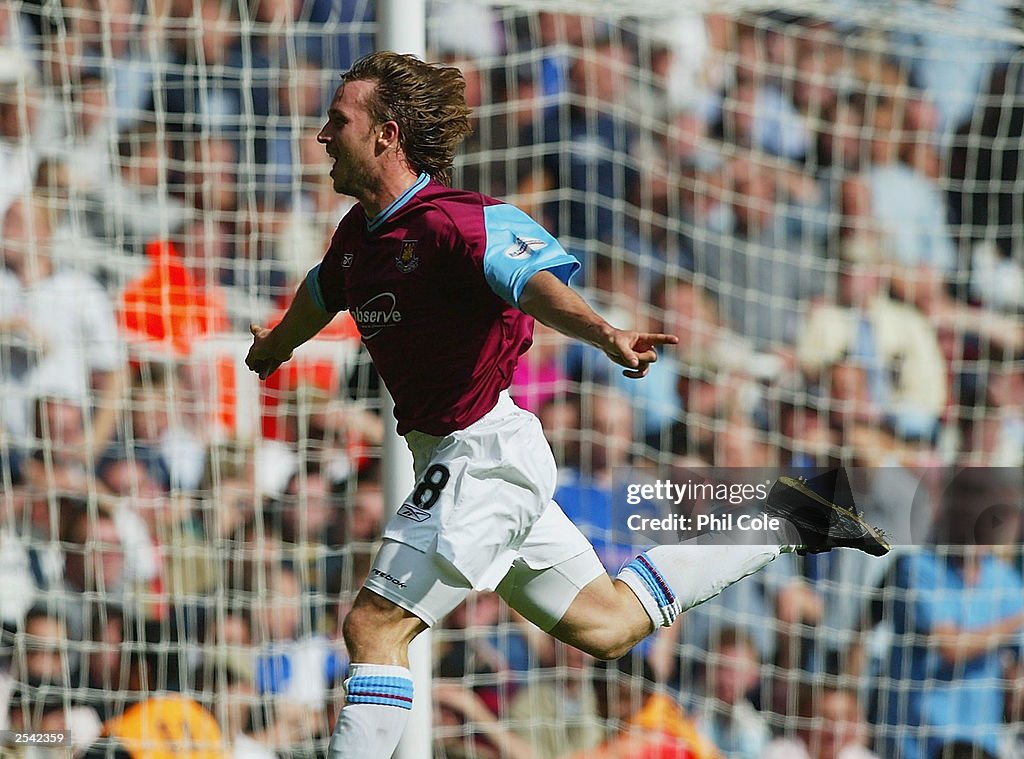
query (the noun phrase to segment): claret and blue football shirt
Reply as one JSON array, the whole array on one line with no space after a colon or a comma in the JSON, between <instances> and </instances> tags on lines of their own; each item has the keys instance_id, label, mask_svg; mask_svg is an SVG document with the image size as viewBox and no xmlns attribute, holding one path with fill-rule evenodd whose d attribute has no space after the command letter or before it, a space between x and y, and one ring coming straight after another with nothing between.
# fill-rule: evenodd
<instances>
[{"instance_id":1,"label":"claret and blue football shirt","mask_svg":"<svg viewBox=\"0 0 1024 759\"><path fill-rule=\"evenodd\" d=\"M510 387L517 360L532 344L533 320L516 307L528 279L536 273L547 269L567 283L580 264L544 228L516 207L477 193L449 188L422 174L411 188L371 220L357 204L341 221L322 262L310 272L306 282L316 303L329 313L349 309L378 371L393 397L400 435L413 430L440 436L472 424L493 408L500 392Z\"/></svg>"}]
</instances>

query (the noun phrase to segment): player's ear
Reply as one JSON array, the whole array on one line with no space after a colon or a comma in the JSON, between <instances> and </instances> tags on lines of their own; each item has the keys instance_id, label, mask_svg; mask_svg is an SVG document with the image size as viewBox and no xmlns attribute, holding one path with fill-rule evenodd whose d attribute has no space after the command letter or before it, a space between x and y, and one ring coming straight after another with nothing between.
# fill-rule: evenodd
<instances>
[{"instance_id":1,"label":"player's ear","mask_svg":"<svg viewBox=\"0 0 1024 759\"><path fill-rule=\"evenodd\" d=\"M378 127L377 136L377 140L378 146L382 149L386 149L398 143L399 128L396 121L386 121Z\"/></svg>"}]
</instances>

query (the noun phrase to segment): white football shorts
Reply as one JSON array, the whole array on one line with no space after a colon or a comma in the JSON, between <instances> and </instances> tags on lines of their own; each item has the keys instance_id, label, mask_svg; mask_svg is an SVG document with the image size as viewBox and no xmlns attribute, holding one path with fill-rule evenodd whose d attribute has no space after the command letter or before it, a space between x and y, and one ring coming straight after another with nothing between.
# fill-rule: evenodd
<instances>
[{"instance_id":1,"label":"white football shorts","mask_svg":"<svg viewBox=\"0 0 1024 759\"><path fill-rule=\"evenodd\" d=\"M414 614L431 626L462 602L471 590L496 589L511 606L546 631L557 623L581 589L605 571L588 540L552 499L556 482L556 465L537 417L517 407L507 393L502 393L494 409L468 427L440 438L415 432L405 436L414 458L416 485L384 530L384 541L364 586Z\"/></svg>"}]
</instances>

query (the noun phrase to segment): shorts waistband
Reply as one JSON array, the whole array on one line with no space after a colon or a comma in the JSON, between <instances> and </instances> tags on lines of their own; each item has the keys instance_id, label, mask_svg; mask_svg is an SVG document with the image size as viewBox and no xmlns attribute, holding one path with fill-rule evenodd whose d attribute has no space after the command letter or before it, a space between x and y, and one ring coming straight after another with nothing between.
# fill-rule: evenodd
<instances>
[{"instance_id":1,"label":"shorts waistband","mask_svg":"<svg viewBox=\"0 0 1024 759\"><path fill-rule=\"evenodd\" d=\"M500 392L494 407L476 421L463 429L469 429L495 416L501 415L518 408L512 399L508 389ZM403 435L412 451L426 447L435 447L445 436L437 436L413 430Z\"/></svg>"}]
</instances>

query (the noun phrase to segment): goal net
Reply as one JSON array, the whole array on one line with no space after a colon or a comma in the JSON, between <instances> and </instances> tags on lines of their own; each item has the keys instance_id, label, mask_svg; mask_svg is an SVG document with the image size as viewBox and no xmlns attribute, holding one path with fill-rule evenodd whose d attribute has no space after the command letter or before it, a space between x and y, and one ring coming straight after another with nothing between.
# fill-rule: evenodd
<instances>
[{"instance_id":1,"label":"goal net","mask_svg":"<svg viewBox=\"0 0 1024 759\"><path fill-rule=\"evenodd\" d=\"M1020 9L1002 0L806 3L428 2L427 56L462 68L475 127L456 161L453 184L512 201L544 224L583 265L573 284L616 327L678 334L643 381L624 379L601 353L541 327L513 380L512 397L540 416L562 472L556 500L588 536L611 574L655 538L643 525L667 515L719 515L728 504L675 495L694 481L737 487L846 468L838 489L898 544L885 560L853 553L787 556L693 610L615 663L598 662L542 634L489 593L475 593L434 631L434 755L454 757L714 757L830 756L828 747L855 742L882 757L931 758L959 741L962 756L1023 755L1021 522L1024 452L1024 209L1021 202L1024 74ZM11 0L0 8L0 606L3 625L0 730L71 735L76 747L143 755L323 755L339 708L348 664L340 623L368 571L389 508L382 496L380 383L345 314L263 384L244 368L250 324L274 325L353 201L333 193L318 132L341 72L374 46L376 4L367 0Z\"/></svg>"}]
</instances>

